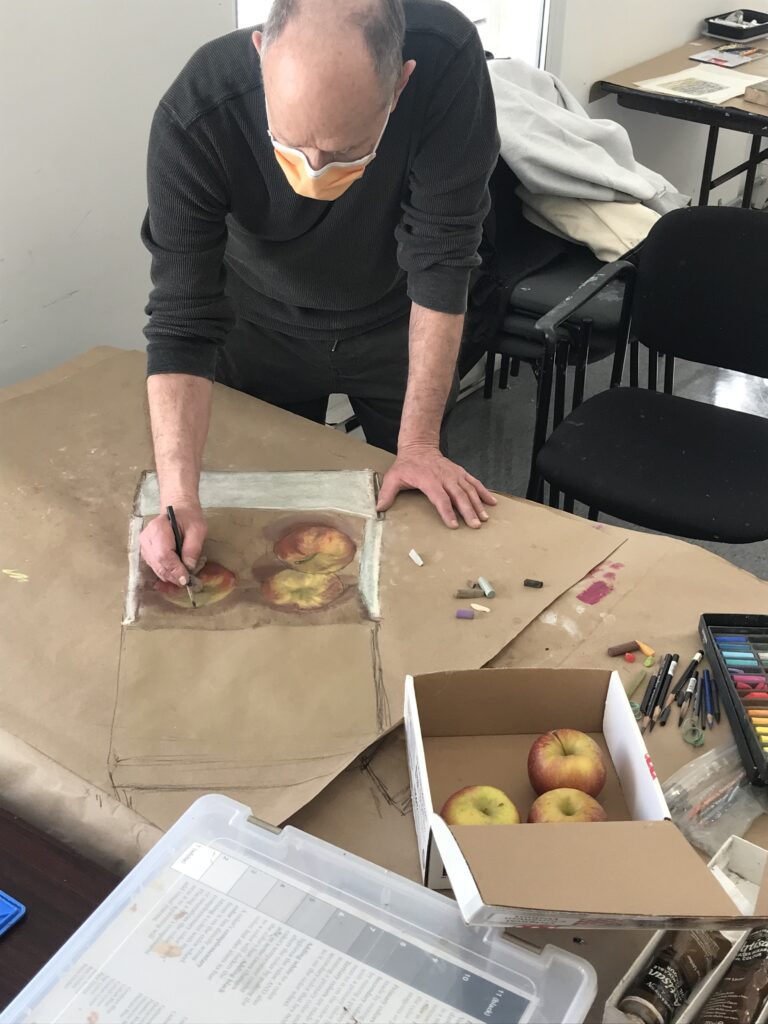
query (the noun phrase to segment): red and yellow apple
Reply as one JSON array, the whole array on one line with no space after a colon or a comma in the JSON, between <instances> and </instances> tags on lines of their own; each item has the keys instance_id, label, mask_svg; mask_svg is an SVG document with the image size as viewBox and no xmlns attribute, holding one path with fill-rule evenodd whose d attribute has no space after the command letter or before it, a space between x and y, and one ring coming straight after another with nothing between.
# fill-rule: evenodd
<instances>
[{"instance_id":1,"label":"red and yellow apple","mask_svg":"<svg viewBox=\"0 0 768 1024\"><path fill-rule=\"evenodd\" d=\"M229 596L235 588L237 580L234 574L228 569L215 562L207 562L196 575L201 588L195 590L194 599L197 607L204 607L220 602ZM190 608L191 604L189 596L185 587L179 587L172 583L164 581L157 581L153 588L162 595L165 600L179 607Z\"/></svg>"},{"instance_id":2,"label":"red and yellow apple","mask_svg":"<svg viewBox=\"0 0 768 1024\"><path fill-rule=\"evenodd\" d=\"M334 527L323 525L305 525L295 527L283 536L274 546L274 555L293 569L302 573L313 574L338 572L352 561L356 552L356 546L348 535Z\"/></svg>"},{"instance_id":3,"label":"red and yellow apple","mask_svg":"<svg viewBox=\"0 0 768 1024\"><path fill-rule=\"evenodd\" d=\"M596 742L585 733L572 729L557 729L540 736L533 744L528 755L528 772L531 785L537 794L561 788L577 789L594 797L598 796L605 784L607 772L603 752Z\"/></svg>"},{"instance_id":4,"label":"red and yellow apple","mask_svg":"<svg viewBox=\"0 0 768 1024\"><path fill-rule=\"evenodd\" d=\"M467 786L453 794L445 803L440 813L445 822L450 825L496 825L517 824L521 821L516 807L504 792L494 787L485 785Z\"/></svg>"},{"instance_id":5,"label":"red and yellow apple","mask_svg":"<svg viewBox=\"0 0 768 1024\"><path fill-rule=\"evenodd\" d=\"M344 585L337 575L325 573L310 573L292 570L283 570L264 580L261 585L261 592L265 601L273 607L289 611L307 611L323 609L338 599L344 591Z\"/></svg>"},{"instance_id":6,"label":"red and yellow apple","mask_svg":"<svg viewBox=\"0 0 768 1024\"><path fill-rule=\"evenodd\" d=\"M586 793L572 788L559 788L546 792L538 797L530 809L528 823L598 822L607 820L607 814L598 801Z\"/></svg>"}]
</instances>

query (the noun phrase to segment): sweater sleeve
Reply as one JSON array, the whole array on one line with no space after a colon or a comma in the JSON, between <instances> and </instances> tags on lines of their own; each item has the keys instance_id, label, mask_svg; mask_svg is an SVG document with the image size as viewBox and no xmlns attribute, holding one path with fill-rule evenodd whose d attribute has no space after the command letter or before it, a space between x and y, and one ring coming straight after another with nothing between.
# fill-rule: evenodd
<instances>
[{"instance_id":1,"label":"sweater sleeve","mask_svg":"<svg viewBox=\"0 0 768 1024\"><path fill-rule=\"evenodd\" d=\"M148 209L142 227L142 240L152 256L151 275L153 285L145 311L150 318L144 330L148 343L148 374L181 373L214 379L218 348L234 322L231 305L225 294L225 271L223 259L227 239L226 216L228 204L227 191L204 137L195 137L192 130L181 125L162 103L155 114L151 130L148 155Z\"/></svg>"},{"instance_id":2,"label":"sweater sleeve","mask_svg":"<svg viewBox=\"0 0 768 1024\"><path fill-rule=\"evenodd\" d=\"M410 192L403 204L403 216L396 231L399 264L408 274L408 295L413 302L439 312L457 314L465 312L470 271L481 262L477 254L482 232L482 225L490 206L488 183L500 151L494 100L485 55L477 32L473 30L467 42L454 56L436 86L427 111L423 132L410 169Z\"/></svg>"}]
</instances>

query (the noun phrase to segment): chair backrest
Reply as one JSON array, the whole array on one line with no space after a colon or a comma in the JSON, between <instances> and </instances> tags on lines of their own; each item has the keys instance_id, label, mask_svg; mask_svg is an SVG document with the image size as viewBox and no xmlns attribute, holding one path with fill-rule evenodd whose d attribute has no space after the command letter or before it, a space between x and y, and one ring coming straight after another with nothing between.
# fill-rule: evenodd
<instances>
[{"instance_id":1,"label":"chair backrest","mask_svg":"<svg viewBox=\"0 0 768 1024\"><path fill-rule=\"evenodd\" d=\"M768 262L768 214L740 208L698 207L669 212L653 227L641 250L632 310L632 334L647 347L688 360L768 378L768 305L766 301Z\"/></svg>"}]
</instances>

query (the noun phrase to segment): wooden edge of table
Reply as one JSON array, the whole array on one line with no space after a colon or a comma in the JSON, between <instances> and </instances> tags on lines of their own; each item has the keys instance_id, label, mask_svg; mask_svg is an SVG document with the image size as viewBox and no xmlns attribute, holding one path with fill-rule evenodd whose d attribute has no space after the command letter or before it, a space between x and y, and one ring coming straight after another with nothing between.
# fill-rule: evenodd
<instances>
[{"instance_id":1,"label":"wooden edge of table","mask_svg":"<svg viewBox=\"0 0 768 1024\"><path fill-rule=\"evenodd\" d=\"M721 104L709 104L698 100L653 93L638 89L637 82L672 74L696 65L689 59L695 53L721 45L722 40L702 36L697 40L626 69L610 74L592 85L589 98L590 103L611 93L623 96L639 94L698 109L720 109L724 111L735 109L742 115L752 115L758 121L765 121L768 117L768 108L746 102L743 98L736 98ZM768 57L734 69L740 72L768 79ZM756 46L768 49L768 39L754 41Z\"/></svg>"}]
</instances>

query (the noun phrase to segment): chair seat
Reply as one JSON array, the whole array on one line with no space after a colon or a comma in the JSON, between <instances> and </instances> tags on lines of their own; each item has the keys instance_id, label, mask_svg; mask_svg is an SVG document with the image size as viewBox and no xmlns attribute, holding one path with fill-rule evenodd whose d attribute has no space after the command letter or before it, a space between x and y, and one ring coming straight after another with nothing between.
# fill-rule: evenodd
<instances>
[{"instance_id":1,"label":"chair seat","mask_svg":"<svg viewBox=\"0 0 768 1024\"><path fill-rule=\"evenodd\" d=\"M604 266L588 249L572 246L567 253L560 256L544 269L525 278L516 285L510 299L510 309L527 312L537 317L546 313L575 291L577 287ZM624 284L620 281L613 281L578 312L578 319L592 318L594 332L609 332L614 339L620 316L624 292Z\"/></svg>"},{"instance_id":2,"label":"chair seat","mask_svg":"<svg viewBox=\"0 0 768 1024\"><path fill-rule=\"evenodd\" d=\"M634 388L619 388L594 396L569 415L554 431L539 453L537 467L542 476L559 490L592 507L641 526L684 537L744 544L768 538L768 420L676 396Z\"/></svg>"}]
</instances>

